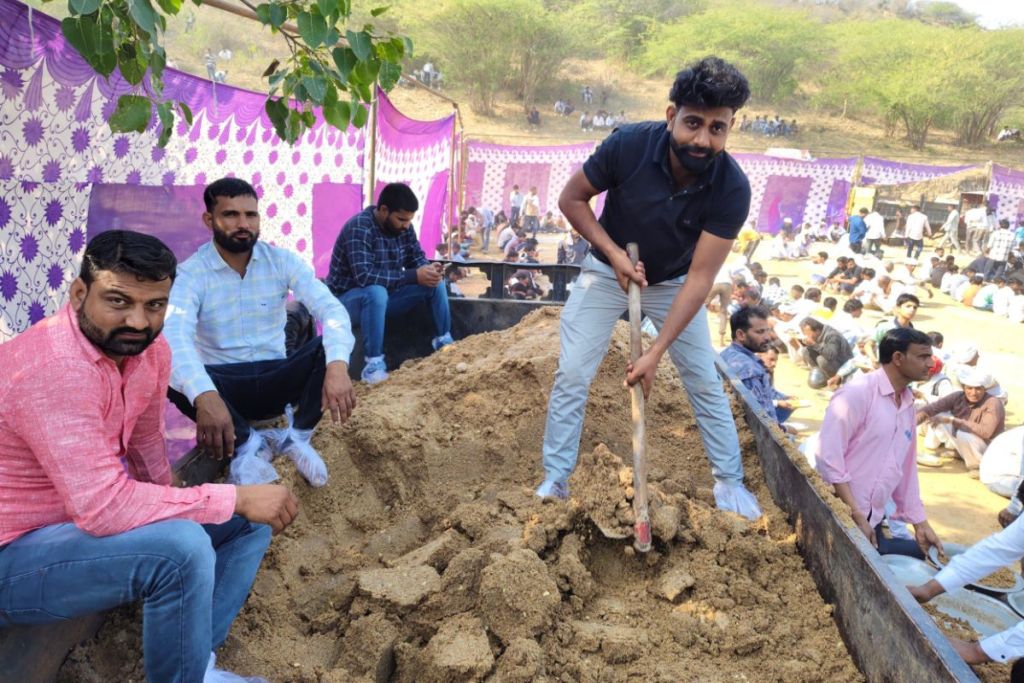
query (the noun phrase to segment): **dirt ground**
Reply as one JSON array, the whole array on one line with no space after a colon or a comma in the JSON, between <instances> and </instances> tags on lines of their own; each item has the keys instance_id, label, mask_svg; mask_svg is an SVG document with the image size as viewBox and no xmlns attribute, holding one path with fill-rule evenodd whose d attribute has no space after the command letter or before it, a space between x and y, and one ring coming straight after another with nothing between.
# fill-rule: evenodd
<instances>
[{"instance_id":1,"label":"dirt ground","mask_svg":"<svg viewBox=\"0 0 1024 683\"><path fill-rule=\"evenodd\" d=\"M1022 424L1024 420L1024 365L1019 348L1023 330L1020 326L986 312L969 309L936 290L933 300L924 296L914 323L922 330L943 332L947 349L965 342L977 343L986 364L999 370L998 379L1009 394L1006 423L1008 428ZM995 516L1008 502L990 491L978 481L969 477L961 459L948 459L941 468L918 468L923 498L931 523L942 539L970 545L999 529ZM782 356L776 370L776 385L781 391L809 402L810 406L797 410L791 420L807 426L798 435L799 442L818 429L832 392L809 389L806 383L806 371ZM793 284L808 286L810 275L818 272L810 261L771 261L762 253L755 255L770 275L780 277L783 286L787 288ZM542 262L554 263L559 235L540 234L540 258ZM485 291L486 284L480 275L475 275L460 285L471 297ZM862 319L864 328L871 329L883 317L878 311L865 311ZM903 255L902 249L886 247L886 256L895 259ZM709 314L709 327L716 330L717 314ZM970 260L959 257L958 264L963 268ZM828 248L823 244L818 244L813 251ZM840 297L840 308L846 298ZM474 257L486 257L475 252Z\"/></svg>"},{"instance_id":2,"label":"dirt ground","mask_svg":"<svg viewBox=\"0 0 1024 683\"><path fill-rule=\"evenodd\" d=\"M321 427L314 441L329 465L332 481L323 489L309 489L285 461L278 468L302 500L298 522L276 538L219 659L226 668L280 682L399 681L602 681L803 682L861 680L795 546L795 534L767 492L750 432L740 431L748 482L768 515L755 525L714 508L712 481L693 417L671 366L663 366L647 410L655 550L646 556L633 553L628 541L604 538L596 523L617 535L631 530L631 492L629 399L620 382L629 338L623 324L593 385L570 503L540 503L531 492L542 476L538 450L558 351L558 308L534 313L516 328L466 339L427 359L407 363L380 386L359 388L359 408L348 425ZM138 610L125 610L112 620L95 642L79 647L63 668L62 682L141 681Z\"/></svg>"}]
</instances>

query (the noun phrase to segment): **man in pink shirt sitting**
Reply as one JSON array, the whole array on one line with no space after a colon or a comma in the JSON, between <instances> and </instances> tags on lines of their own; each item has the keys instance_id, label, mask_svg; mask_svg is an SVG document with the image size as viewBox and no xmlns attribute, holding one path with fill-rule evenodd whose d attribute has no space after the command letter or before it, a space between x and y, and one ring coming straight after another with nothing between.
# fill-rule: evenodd
<instances>
[{"instance_id":1,"label":"man in pink shirt sitting","mask_svg":"<svg viewBox=\"0 0 1024 683\"><path fill-rule=\"evenodd\" d=\"M212 484L186 488L173 487L163 434L163 411L170 371L170 350L160 334L176 265L174 254L157 238L128 231L111 231L95 236L86 249L79 277L71 285L69 305L0 347L0 564L0 626L60 621L142 599L144 606L143 644L147 680L151 683L247 680L213 668L215 650L225 639L232 622L245 601L272 534L293 522L298 502L283 485L240 486Z\"/></svg>"},{"instance_id":2,"label":"man in pink shirt sitting","mask_svg":"<svg viewBox=\"0 0 1024 683\"><path fill-rule=\"evenodd\" d=\"M909 327L897 327L885 333L879 345L880 368L853 378L834 394L825 413L819 440L816 466L823 479L834 486L835 492L850 508L854 522L881 554L903 554L922 559L930 546L941 548L941 543L928 522L920 495L916 464L916 430L914 400L908 383L926 380L932 361L931 340L926 334ZM890 500L896 505L891 519L914 524L915 540L885 537L882 527L886 507Z\"/></svg>"}]
</instances>

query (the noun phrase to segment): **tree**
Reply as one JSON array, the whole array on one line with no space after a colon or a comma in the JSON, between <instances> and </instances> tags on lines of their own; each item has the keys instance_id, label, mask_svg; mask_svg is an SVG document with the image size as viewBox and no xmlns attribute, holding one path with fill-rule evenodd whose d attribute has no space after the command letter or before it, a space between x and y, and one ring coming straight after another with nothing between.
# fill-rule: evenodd
<instances>
[{"instance_id":1,"label":"tree","mask_svg":"<svg viewBox=\"0 0 1024 683\"><path fill-rule=\"evenodd\" d=\"M568 2L549 3L565 25L572 27L575 40L574 48L577 54L633 60L643 52L645 42L657 26L703 10L706 4L704 0L573 0Z\"/></svg>"},{"instance_id":2,"label":"tree","mask_svg":"<svg viewBox=\"0 0 1024 683\"><path fill-rule=\"evenodd\" d=\"M702 13L656 28L647 43L639 65L650 74L673 74L684 65L709 54L713 54L735 64L748 78L753 96L763 102L776 102L795 93L798 86L798 74L820 53L820 27L802 10L773 8L758 4L734 3L719 6Z\"/></svg>"},{"instance_id":3,"label":"tree","mask_svg":"<svg viewBox=\"0 0 1024 683\"><path fill-rule=\"evenodd\" d=\"M236 0L255 14L260 22L286 42L290 55L283 64L275 58L263 73L270 85L265 108L278 136L292 144L315 122L314 107L320 107L325 122L339 129L364 125L368 116L364 105L372 100L377 83L387 91L399 80L402 59L413 49L409 38L376 33L370 24L354 29L345 28L352 14L351 0L272 0L255 6L248 0ZM69 16L62 20L62 30L67 40L99 75L109 77L116 68L135 91L120 97L108 123L114 131L145 131L155 113L162 127L160 145L168 143L177 111L191 125L192 115L185 103L167 101L163 95L163 74L168 57L160 40L167 27L167 19L180 13L184 0L120 0L68 0ZM373 18L386 11L386 6L370 10ZM198 6L203 0L192 0Z\"/></svg>"},{"instance_id":4,"label":"tree","mask_svg":"<svg viewBox=\"0 0 1024 683\"><path fill-rule=\"evenodd\" d=\"M951 110L952 124L956 134L955 143L965 145L978 145L993 135L1004 113L1015 105L1024 103L1024 72L1011 66L1019 58L1020 46L1024 44L1024 29L1006 29L997 31L958 31L958 58L952 65L948 78L957 84L957 94L948 104Z\"/></svg>"},{"instance_id":5,"label":"tree","mask_svg":"<svg viewBox=\"0 0 1024 683\"><path fill-rule=\"evenodd\" d=\"M527 106L533 103L540 85L556 74L571 49L559 24L538 0L451 0L443 4L421 5L419 13L411 13L410 24L422 38L422 52L438 57L448 74L446 81L465 85L469 92L471 109L483 114L493 114L495 98L501 87L510 86Z\"/></svg>"},{"instance_id":6,"label":"tree","mask_svg":"<svg viewBox=\"0 0 1024 683\"><path fill-rule=\"evenodd\" d=\"M917 3L914 7L914 16L923 22L954 27L967 27L976 25L977 15L968 12L954 2L947 0L928 0Z\"/></svg>"},{"instance_id":7,"label":"tree","mask_svg":"<svg viewBox=\"0 0 1024 683\"><path fill-rule=\"evenodd\" d=\"M959 44L951 39L950 28L923 25L917 22L900 19L888 19L881 21L850 21L828 27L823 38L837 47L828 67L820 69L817 78L818 102L833 107L842 105L850 111L880 118L885 125L899 124L911 148L923 150L932 127L949 123L951 115L950 105L957 96L957 84L949 74L958 57Z\"/></svg>"}]
</instances>

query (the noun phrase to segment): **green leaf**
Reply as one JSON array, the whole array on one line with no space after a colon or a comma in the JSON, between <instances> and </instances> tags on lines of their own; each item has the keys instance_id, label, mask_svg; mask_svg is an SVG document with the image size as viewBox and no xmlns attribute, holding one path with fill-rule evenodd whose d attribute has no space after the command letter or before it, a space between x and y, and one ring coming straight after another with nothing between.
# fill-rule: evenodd
<instances>
[{"instance_id":1,"label":"green leaf","mask_svg":"<svg viewBox=\"0 0 1024 683\"><path fill-rule=\"evenodd\" d=\"M118 67L121 74L127 82L133 85L138 85L142 81L147 69L147 61L144 55L137 50L136 46L130 43L123 43L119 48L117 52L118 62Z\"/></svg>"},{"instance_id":2,"label":"green leaf","mask_svg":"<svg viewBox=\"0 0 1024 683\"><path fill-rule=\"evenodd\" d=\"M184 102L178 101L177 105L187 124L191 127L193 123L193 114L191 110Z\"/></svg>"},{"instance_id":3,"label":"green leaf","mask_svg":"<svg viewBox=\"0 0 1024 683\"><path fill-rule=\"evenodd\" d=\"M275 3L264 3L256 7L256 13L261 22L264 24L279 28L283 25L287 18L287 9Z\"/></svg>"},{"instance_id":4,"label":"green leaf","mask_svg":"<svg viewBox=\"0 0 1024 683\"><path fill-rule=\"evenodd\" d=\"M317 0L316 4L319 9L322 16L326 18L330 17L338 11L338 0Z\"/></svg>"},{"instance_id":5,"label":"green leaf","mask_svg":"<svg viewBox=\"0 0 1024 683\"><path fill-rule=\"evenodd\" d=\"M100 0L70 0L69 4L69 8L74 15L87 15L96 12L99 8L100 4Z\"/></svg>"},{"instance_id":6,"label":"green leaf","mask_svg":"<svg viewBox=\"0 0 1024 683\"><path fill-rule=\"evenodd\" d=\"M368 117L368 113L367 108L361 104L356 104L353 106L352 125L357 128L361 128L366 124Z\"/></svg>"},{"instance_id":7,"label":"green leaf","mask_svg":"<svg viewBox=\"0 0 1024 683\"><path fill-rule=\"evenodd\" d=\"M381 65L379 76L379 83L381 88L386 91L390 91L397 83L401 75L402 71L400 66L391 62L386 62Z\"/></svg>"},{"instance_id":8,"label":"green leaf","mask_svg":"<svg viewBox=\"0 0 1024 683\"><path fill-rule=\"evenodd\" d=\"M328 31L325 37L323 42L325 46L330 47L334 46L339 42L340 38L340 34L337 29L332 27Z\"/></svg>"},{"instance_id":9,"label":"green leaf","mask_svg":"<svg viewBox=\"0 0 1024 683\"><path fill-rule=\"evenodd\" d=\"M401 37L404 47L404 56L409 56L410 58L413 54L413 43L411 38L405 37Z\"/></svg>"},{"instance_id":10,"label":"green leaf","mask_svg":"<svg viewBox=\"0 0 1024 683\"><path fill-rule=\"evenodd\" d=\"M128 0L129 13L134 22L146 32L152 34L156 32L157 20L157 15L149 0Z\"/></svg>"},{"instance_id":11,"label":"green leaf","mask_svg":"<svg viewBox=\"0 0 1024 683\"><path fill-rule=\"evenodd\" d=\"M367 32L363 31L357 33L350 30L345 33L350 47L359 60L365 60L369 58L372 52L372 44L370 36Z\"/></svg>"},{"instance_id":12,"label":"green leaf","mask_svg":"<svg viewBox=\"0 0 1024 683\"><path fill-rule=\"evenodd\" d=\"M157 112L161 125L161 134L158 141L158 146L165 147L173 132L174 115L171 102L161 102L157 107Z\"/></svg>"},{"instance_id":13,"label":"green leaf","mask_svg":"<svg viewBox=\"0 0 1024 683\"><path fill-rule=\"evenodd\" d=\"M388 10L391 6L380 6L382 7L373 8L371 11L371 17L375 17L379 16Z\"/></svg>"},{"instance_id":14,"label":"green leaf","mask_svg":"<svg viewBox=\"0 0 1024 683\"><path fill-rule=\"evenodd\" d=\"M282 98L274 100L268 98L265 105L265 110L279 138L286 139L287 135L286 125L288 116L289 109Z\"/></svg>"},{"instance_id":15,"label":"green leaf","mask_svg":"<svg viewBox=\"0 0 1024 683\"><path fill-rule=\"evenodd\" d=\"M300 113L296 110L290 109L288 113L286 124L286 134L284 139L291 144L298 140L303 130L303 121Z\"/></svg>"},{"instance_id":16,"label":"green leaf","mask_svg":"<svg viewBox=\"0 0 1024 683\"><path fill-rule=\"evenodd\" d=\"M104 10L96 14L73 18L69 17L62 20L61 25L64 36L87 62L101 75L109 76L117 66L117 58L114 48L112 24L113 16L111 12Z\"/></svg>"},{"instance_id":17,"label":"green leaf","mask_svg":"<svg viewBox=\"0 0 1024 683\"><path fill-rule=\"evenodd\" d=\"M321 45L327 34L328 27L318 9L314 7L310 12L300 12L297 18L297 24L300 35L305 43L311 48L315 48Z\"/></svg>"},{"instance_id":18,"label":"green leaf","mask_svg":"<svg viewBox=\"0 0 1024 683\"><path fill-rule=\"evenodd\" d=\"M346 130L348 126L351 114L351 109L348 102L339 101L337 93L333 85L329 83L322 110L322 115L325 121L330 125L342 131Z\"/></svg>"},{"instance_id":19,"label":"green leaf","mask_svg":"<svg viewBox=\"0 0 1024 683\"><path fill-rule=\"evenodd\" d=\"M359 84L372 84L376 82L381 64L381 60L374 58L358 62L353 70L351 79Z\"/></svg>"},{"instance_id":20,"label":"green leaf","mask_svg":"<svg viewBox=\"0 0 1024 683\"><path fill-rule=\"evenodd\" d=\"M152 103L148 98L136 95L123 95L118 98L116 108L108 121L110 128L116 132L144 132L151 118Z\"/></svg>"},{"instance_id":21,"label":"green leaf","mask_svg":"<svg viewBox=\"0 0 1024 683\"><path fill-rule=\"evenodd\" d=\"M156 0L161 9L168 14L175 15L179 12L182 6L182 0Z\"/></svg>"},{"instance_id":22,"label":"green leaf","mask_svg":"<svg viewBox=\"0 0 1024 683\"><path fill-rule=\"evenodd\" d=\"M352 49L348 47L339 47L332 50L332 57L338 69L341 76L341 81L344 86L347 83L354 67L359 61Z\"/></svg>"},{"instance_id":23,"label":"green leaf","mask_svg":"<svg viewBox=\"0 0 1024 683\"><path fill-rule=\"evenodd\" d=\"M155 79L160 80L166 65L166 54L164 48L157 44L153 44L151 53L148 58L151 77L151 82Z\"/></svg>"}]
</instances>

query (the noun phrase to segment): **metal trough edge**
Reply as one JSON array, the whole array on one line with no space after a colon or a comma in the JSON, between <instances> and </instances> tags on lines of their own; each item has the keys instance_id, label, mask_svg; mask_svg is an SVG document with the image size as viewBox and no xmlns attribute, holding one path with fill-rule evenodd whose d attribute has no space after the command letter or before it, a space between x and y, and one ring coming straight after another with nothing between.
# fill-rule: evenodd
<instances>
[{"instance_id":1,"label":"metal trough edge","mask_svg":"<svg viewBox=\"0 0 1024 683\"><path fill-rule=\"evenodd\" d=\"M844 524L790 457L770 426L771 422L747 388L730 372L723 360L717 359L716 365L720 374L738 396L743 406L744 418L753 434L767 485L775 502L787 515L796 532L801 554L824 601L834 605L834 615L849 652L865 677L872 683L978 683L979 679L956 652L931 618L906 590L892 590L893 574L856 527Z\"/></svg>"}]
</instances>

